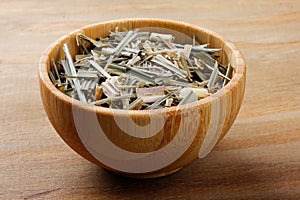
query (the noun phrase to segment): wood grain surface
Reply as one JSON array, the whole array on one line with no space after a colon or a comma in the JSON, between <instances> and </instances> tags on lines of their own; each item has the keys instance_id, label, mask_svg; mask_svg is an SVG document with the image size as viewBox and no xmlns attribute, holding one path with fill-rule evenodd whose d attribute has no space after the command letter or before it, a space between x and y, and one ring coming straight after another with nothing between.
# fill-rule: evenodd
<instances>
[{"instance_id":1,"label":"wood grain surface","mask_svg":"<svg viewBox=\"0 0 300 200\"><path fill-rule=\"evenodd\" d=\"M77 1L0 0L0 9L0 137L0 199L300 199L300 66L299 62L300 50L300 2L295 0L239 1L206 0L202 1L192 0L180 1L160 0L146 1L142 0L120 1L113 0L107 1ZM37 72L39 58L46 47L59 37L73 30L91 23L130 17L152 17L179 20L208 28L220 33L233 42L243 54L247 62L247 81L244 101L237 119L227 135L206 158L197 161L175 174L164 178L145 180L137 180L120 177L109 173L82 158L68 147L53 129L46 116L40 99Z\"/></svg>"}]
</instances>

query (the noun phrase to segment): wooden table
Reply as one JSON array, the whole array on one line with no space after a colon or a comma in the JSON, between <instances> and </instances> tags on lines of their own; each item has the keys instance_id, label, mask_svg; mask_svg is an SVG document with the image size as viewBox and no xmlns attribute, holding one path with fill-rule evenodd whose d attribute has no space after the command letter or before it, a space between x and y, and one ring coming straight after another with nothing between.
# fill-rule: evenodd
<instances>
[{"instance_id":1,"label":"wooden table","mask_svg":"<svg viewBox=\"0 0 300 200\"><path fill-rule=\"evenodd\" d=\"M299 62L300 50L300 2L291 0L282 1L276 0L260 1L256 0L250 1L221 0L203 1L192 0L180 1L162 0L98 1L94 0L84 1L77 0L51 1L27 0L0 0L0 7L0 113L0 199L154 199L300 199L300 66ZM130 17L153 17L180 20L215 30L231 40L241 50L248 64L246 93L242 108L235 123L227 135L205 159L196 161L176 174L163 178L148 180L136 180L118 177L88 162L72 151L54 131L45 114L39 95L37 72L39 58L44 49L57 38L73 30L95 22Z\"/></svg>"}]
</instances>

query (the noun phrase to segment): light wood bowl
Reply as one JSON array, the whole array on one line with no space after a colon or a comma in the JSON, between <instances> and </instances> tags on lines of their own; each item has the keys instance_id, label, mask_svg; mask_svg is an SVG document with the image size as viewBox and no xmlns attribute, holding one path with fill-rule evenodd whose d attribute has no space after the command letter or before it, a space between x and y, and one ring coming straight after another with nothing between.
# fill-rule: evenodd
<instances>
[{"instance_id":1,"label":"light wood bowl","mask_svg":"<svg viewBox=\"0 0 300 200\"><path fill-rule=\"evenodd\" d=\"M231 127L239 111L244 94L246 70L244 60L235 46L220 35L206 29L180 22L155 19L127 19L100 23L85 27L60 38L48 47L41 57L39 65L39 74L40 92L45 110L52 125L65 142L75 151L88 160L114 173L137 178L147 178L163 176L176 172L184 166L199 158L203 158L210 152L217 142L221 140ZM121 29L146 29L159 32L172 31L181 42L187 42L194 35L199 44L209 43L211 48L219 48L223 49L218 61L226 65L229 61L234 69L231 81L224 87L213 95L196 102L185 105L148 111L144 110L132 111L117 110L89 105L75 100L59 91L51 82L48 75L51 59L59 60L64 59L62 44L67 43L72 56L79 52L75 37L77 32L81 32L92 38L105 37L117 27Z\"/></svg>"}]
</instances>

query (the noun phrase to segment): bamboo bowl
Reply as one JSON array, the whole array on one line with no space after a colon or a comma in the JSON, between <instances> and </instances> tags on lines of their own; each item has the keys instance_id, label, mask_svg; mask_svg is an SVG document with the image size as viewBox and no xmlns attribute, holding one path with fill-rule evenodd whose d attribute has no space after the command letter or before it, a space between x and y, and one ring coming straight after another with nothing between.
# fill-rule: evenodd
<instances>
[{"instance_id":1,"label":"bamboo bowl","mask_svg":"<svg viewBox=\"0 0 300 200\"><path fill-rule=\"evenodd\" d=\"M45 110L52 125L65 142L75 151L83 157L92 162L114 173L135 178L148 178L164 176L175 172L196 159L205 157L224 136L228 131L233 123L239 111L244 94L246 69L244 61L241 55L234 45L218 34L205 29L181 22L155 19L125 19L100 23L88 26L62 37L50 45L42 55L39 65L39 74L40 92ZM224 64L230 62L233 68L232 80L224 87L216 93L197 102L174 107L152 110L127 111L93 106L75 100L59 91L51 82L48 75L51 59L59 60L64 58L62 45L67 42L72 56L79 52L75 39L76 33L80 32L92 38L105 37L117 27L129 29L151 29L156 31L167 30L180 33L181 42L185 42L194 35L199 44L209 43L211 48L223 48L219 61Z\"/></svg>"}]
</instances>

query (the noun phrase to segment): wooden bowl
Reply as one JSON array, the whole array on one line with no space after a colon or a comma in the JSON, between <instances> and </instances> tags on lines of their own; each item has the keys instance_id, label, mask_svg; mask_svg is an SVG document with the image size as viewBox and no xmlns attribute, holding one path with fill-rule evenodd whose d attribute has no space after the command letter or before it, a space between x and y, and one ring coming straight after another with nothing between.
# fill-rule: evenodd
<instances>
[{"instance_id":1,"label":"wooden bowl","mask_svg":"<svg viewBox=\"0 0 300 200\"><path fill-rule=\"evenodd\" d=\"M241 55L234 45L218 34L206 29L180 22L155 19L125 19L115 21L103 22L85 27L60 38L48 47L40 59L39 68L39 74L40 92L45 110L52 125L65 142L75 151L88 160L112 172L126 176L138 178L146 178L164 176L176 172L184 166L199 158L206 156L228 131L233 123L239 111L244 94L246 69L244 61ZM92 38L105 37L117 27L128 29L150 29L159 32L170 31L179 35L175 37L184 42L194 36L199 43L209 43L211 48L223 48L219 61L225 65L230 62L233 68L232 80L224 87L213 95L196 102L180 106L153 110L147 110L127 111L94 106L75 100L59 91L51 82L48 75L51 59L59 60L64 59L63 44L67 43L72 56L79 52L75 37L78 31Z\"/></svg>"}]
</instances>

